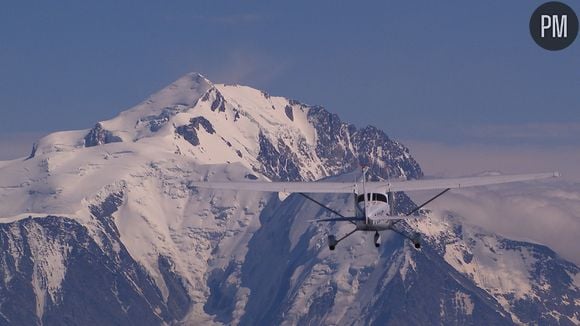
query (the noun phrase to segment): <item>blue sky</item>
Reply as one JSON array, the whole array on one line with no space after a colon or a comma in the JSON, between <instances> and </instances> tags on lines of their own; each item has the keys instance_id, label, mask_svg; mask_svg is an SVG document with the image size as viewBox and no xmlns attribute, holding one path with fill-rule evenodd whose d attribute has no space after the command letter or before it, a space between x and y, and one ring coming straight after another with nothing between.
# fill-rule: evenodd
<instances>
[{"instance_id":1,"label":"blue sky","mask_svg":"<svg viewBox=\"0 0 580 326\"><path fill-rule=\"evenodd\" d=\"M343 118L360 126L372 123L395 138L460 145L470 143L541 146L580 146L580 40L564 51L550 52L539 48L529 35L528 26L530 15L541 1L426 2L368 2L306 1L282 2L260 1L237 2L229 1L101 1L92 3L73 1L43 2L18 1L4 4L0 14L0 136L6 142L16 135L36 135L58 130L90 128L96 121L111 118L187 72L199 71L215 82L235 82L260 88L272 94L294 98L306 103L323 105ZM580 12L578 3L569 2L576 12Z\"/></svg>"}]
</instances>

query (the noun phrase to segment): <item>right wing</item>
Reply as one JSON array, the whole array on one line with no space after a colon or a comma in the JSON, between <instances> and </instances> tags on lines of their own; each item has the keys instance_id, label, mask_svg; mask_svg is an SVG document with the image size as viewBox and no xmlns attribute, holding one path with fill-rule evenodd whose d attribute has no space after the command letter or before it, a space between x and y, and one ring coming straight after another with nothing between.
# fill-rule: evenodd
<instances>
[{"instance_id":1,"label":"right wing","mask_svg":"<svg viewBox=\"0 0 580 326\"><path fill-rule=\"evenodd\" d=\"M469 187L490 185L526 181L537 180L557 177L561 176L559 172L552 172L548 173L527 174L509 175L484 176L476 177L467 177L443 179L411 180L409 181L398 181L387 183L386 181L382 186L388 191L412 191L425 190L444 189L448 188L453 189Z\"/></svg>"}]
</instances>

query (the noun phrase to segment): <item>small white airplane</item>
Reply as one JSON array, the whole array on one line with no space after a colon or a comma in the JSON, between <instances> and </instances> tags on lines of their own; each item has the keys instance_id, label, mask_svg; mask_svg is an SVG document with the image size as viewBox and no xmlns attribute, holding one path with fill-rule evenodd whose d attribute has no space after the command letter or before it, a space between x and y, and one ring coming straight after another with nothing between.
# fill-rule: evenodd
<instances>
[{"instance_id":1,"label":"small white airplane","mask_svg":"<svg viewBox=\"0 0 580 326\"><path fill-rule=\"evenodd\" d=\"M419 180L366 182L366 176L367 168L363 168L362 189L359 189L359 184L355 182L264 182L260 181L230 182L191 182L190 185L200 188L206 188L227 190L277 192L288 193L298 193L308 199L338 216L338 217L313 220L315 222L351 222L355 227L352 231L339 238L334 235L328 235L328 245L330 250L334 250L338 243L357 231L368 231L375 232L374 241L376 247L380 247L380 231L391 230L410 240L416 249L420 249L421 245L419 233L408 234L394 227L404 219L410 218L423 207L452 189L525 181L559 177L561 173L557 172L530 174L506 175ZM307 193L353 193L355 198L355 216L347 217L328 207L306 194ZM435 196L403 215L395 214L395 192L407 191L436 190L445 189Z\"/></svg>"}]
</instances>

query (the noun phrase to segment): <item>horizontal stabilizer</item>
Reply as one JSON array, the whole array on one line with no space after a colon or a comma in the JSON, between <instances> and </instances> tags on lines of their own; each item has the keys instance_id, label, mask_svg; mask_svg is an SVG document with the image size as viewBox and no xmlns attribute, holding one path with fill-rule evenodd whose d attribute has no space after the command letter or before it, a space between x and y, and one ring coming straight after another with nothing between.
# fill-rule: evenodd
<instances>
[{"instance_id":1,"label":"horizontal stabilizer","mask_svg":"<svg viewBox=\"0 0 580 326\"><path fill-rule=\"evenodd\" d=\"M309 220L309 222L325 222L344 221L348 222L359 221L363 221L366 219L362 217L339 217L337 218L331 218L319 219Z\"/></svg>"}]
</instances>

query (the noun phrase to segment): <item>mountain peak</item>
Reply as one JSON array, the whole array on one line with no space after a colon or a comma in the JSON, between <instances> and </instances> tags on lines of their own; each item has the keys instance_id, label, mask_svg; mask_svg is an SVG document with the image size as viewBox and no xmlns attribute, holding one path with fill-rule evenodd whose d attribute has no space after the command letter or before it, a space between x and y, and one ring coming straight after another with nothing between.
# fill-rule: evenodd
<instances>
[{"instance_id":1,"label":"mountain peak","mask_svg":"<svg viewBox=\"0 0 580 326\"><path fill-rule=\"evenodd\" d=\"M146 100L131 110L143 111L144 110L157 111L165 107L170 107L178 105L187 106L191 106L195 105L198 99L205 94L214 84L201 74L195 72L191 72L181 77L167 86L152 95ZM152 114L156 112L148 112Z\"/></svg>"},{"instance_id":2,"label":"mountain peak","mask_svg":"<svg viewBox=\"0 0 580 326\"><path fill-rule=\"evenodd\" d=\"M99 122L90 130L53 134L44 138L37 147L36 155L74 149L102 146L122 146L147 151L153 148L159 153L164 152L192 158L202 164L226 164L236 162L271 179L292 180L312 180L351 171L361 164L376 166L375 175L385 174L387 168L392 176L396 175L414 179L422 175L420 168L410 156L406 148L388 138L385 133L375 128L357 128L341 121L338 115L330 113L320 106L310 106L288 98L270 95L264 91L241 85L214 84L199 73L189 73L152 95L147 100L109 120ZM404 164L408 173L403 173L396 166ZM379 153L375 147L382 149Z\"/></svg>"}]
</instances>

